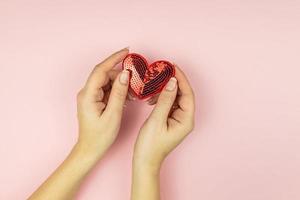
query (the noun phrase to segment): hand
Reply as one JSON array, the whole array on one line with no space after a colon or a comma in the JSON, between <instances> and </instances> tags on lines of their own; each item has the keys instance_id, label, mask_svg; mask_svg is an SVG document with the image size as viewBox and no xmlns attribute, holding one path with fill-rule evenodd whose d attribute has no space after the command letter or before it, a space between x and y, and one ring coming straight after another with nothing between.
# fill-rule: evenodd
<instances>
[{"instance_id":1,"label":"hand","mask_svg":"<svg viewBox=\"0 0 300 200\"><path fill-rule=\"evenodd\" d=\"M74 199L75 194L83 180L115 139L119 131L122 113L127 94L129 78L129 72L125 71L121 72L113 69L128 53L128 48L115 53L96 66L90 75L85 86L78 94L78 102L79 138L77 143L64 161L42 185L30 196L30 200L56 199L57 200Z\"/></svg>"},{"instance_id":2,"label":"hand","mask_svg":"<svg viewBox=\"0 0 300 200\"><path fill-rule=\"evenodd\" d=\"M77 97L77 102L79 126L79 134L78 145L91 152L91 151L100 154L104 153L114 141L119 131L121 121L122 113L128 90L129 72L125 70L121 72L113 69L116 65L122 61L128 53L128 49L127 48L115 53L96 66L90 75L83 89L80 90Z\"/></svg>"},{"instance_id":3,"label":"hand","mask_svg":"<svg viewBox=\"0 0 300 200\"><path fill-rule=\"evenodd\" d=\"M153 167L158 169L164 159L191 131L194 125L194 116L195 108L194 95L191 87L183 72L176 66L176 73L175 77L172 77L159 96L156 104L151 114L142 127L135 145L134 156L134 165L136 168L141 167Z\"/></svg>"}]
</instances>

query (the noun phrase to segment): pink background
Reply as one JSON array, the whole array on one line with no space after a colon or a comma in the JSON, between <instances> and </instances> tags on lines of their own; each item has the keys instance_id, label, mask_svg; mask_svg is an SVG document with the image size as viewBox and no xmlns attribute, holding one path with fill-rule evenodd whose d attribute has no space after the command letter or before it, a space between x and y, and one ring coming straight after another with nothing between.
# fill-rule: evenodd
<instances>
[{"instance_id":1,"label":"pink background","mask_svg":"<svg viewBox=\"0 0 300 200\"><path fill-rule=\"evenodd\" d=\"M64 159L69 152L77 138L76 93L83 85L93 66L114 51L129 45L132 51L143 54L151 61L158 59L167 59L175 62L182 67L190 79L196 93L197 107L196 126L193 132L168 158L164 164L161 176L162 197L166 199L179 200L205 199L214 200L267 200L300 200L300 47L300 1L285 0L227 1L218 0L214 1L141 1L137 0L123 1L9 1L0 1L0 112L1 135L0 148L1 167L0 174L0 199L15 200L24 199L32 193ZM128 199L130 195L131 160L134 142L140 126L151 110L144 102L133 102L127 107L120 136L117 141L85 182L76 199L93 200L113 200Z\"/></svg>"}]
</instances>

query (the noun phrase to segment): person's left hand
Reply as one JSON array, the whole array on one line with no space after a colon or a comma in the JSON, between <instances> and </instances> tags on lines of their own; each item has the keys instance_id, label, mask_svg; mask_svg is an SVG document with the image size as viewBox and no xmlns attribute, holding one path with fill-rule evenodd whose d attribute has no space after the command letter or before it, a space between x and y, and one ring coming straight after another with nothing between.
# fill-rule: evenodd
<instances>
[{"instance_id":1,"label":"person's left hand","mask_svg":"<svg viewBox=\"0 0 300 200\"><path fill-rule=\"evenodd\" d=\"M135 145L134 156L134 161L133 163L136 169L144 169L150 167L158 170L166 156L178 145L182 142L185 137L191 132L194 127L195 109L195 97L191 86L182 70L176 65L176 73L175 77L172 77L159 95L153 97L149 100L149 104L156 104L152 112L141 128L138 138Z\"/></svg>"},{"instance_id":2,"label":"person's left hand","mask_svg":"<svg viewBox=\"0 0 300 200\"><path fill-rule=\"evenodd\" d=\"M98 153L99 155L105 152L114 141L119 131L121 121L122 113L128 90L129 72L125 70L121 72L113 68L125 58L129 51L127 47L113 54L95 67L89 77L84 87L80 91L77 96L77 105L79 125L79 135L78 144L86 150Z\"/></svg>"}]
</instances>

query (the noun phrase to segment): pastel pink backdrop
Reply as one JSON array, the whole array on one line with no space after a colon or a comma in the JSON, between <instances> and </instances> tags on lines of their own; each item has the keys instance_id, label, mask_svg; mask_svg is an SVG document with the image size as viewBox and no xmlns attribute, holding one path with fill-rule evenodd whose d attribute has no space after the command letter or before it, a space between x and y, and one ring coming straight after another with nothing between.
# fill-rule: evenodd
<instances>
[{"instance_id":1,"label":"pastel pink backdrop","mask_svg":"<svg viewBox=\"0 0 300 200\"><path fill-rule=\"evenodd\" d=\"M66 157L77 138L76 94L83 85L94 65L116 50L128 46L135 52L143 54L152 61L156 59L167 59L175 62L183 68L195 89L197 106L196 126L193 132L168 158L164 164L161 175L162 199L182 200L203 199L218 200L222 199L239 200L296 200L300 199L300 50L300 1L270 0L254 1L222 0L210 1L140 1L136 0L124 1L10 1L0 1L0 85L1 90L0 111L1 136L0 147L0 199L11 200L26 199ZM122 130L117 141L85 182L76 199L93 200L99 199L108 200L128 199L130 195L131 161L133 146L139 128L152 109L143 102L135 102L129 104L125 111Z\"/></svg>"}]
</instances>

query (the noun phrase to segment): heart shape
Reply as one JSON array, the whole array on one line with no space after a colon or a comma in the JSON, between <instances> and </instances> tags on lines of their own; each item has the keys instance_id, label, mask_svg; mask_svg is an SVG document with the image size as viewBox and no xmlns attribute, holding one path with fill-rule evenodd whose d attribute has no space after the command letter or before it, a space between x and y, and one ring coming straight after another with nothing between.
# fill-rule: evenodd
<instances>
[{"instance_id":1,"label":"heart shape","mask_svg":"<svg viewBox=\"0 0 300 200\"><path fill-rule=\"evenodd\" d=\"M123 61L122 64L123 69L130 71L130 89L134 95L141 99L145 99L161 92L163 88L167 83L171 77L175 76L175 67L170 62L163 60L159 60L149 65L144 57L140 55L135 53L131 53L126 56Z\"/></svg>"}]
</instances>

